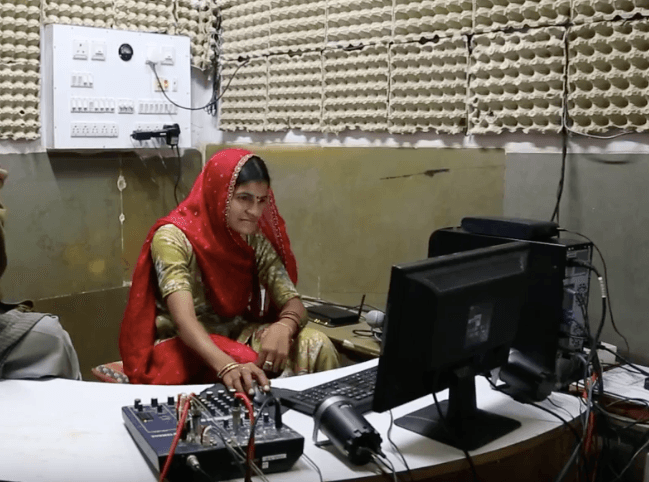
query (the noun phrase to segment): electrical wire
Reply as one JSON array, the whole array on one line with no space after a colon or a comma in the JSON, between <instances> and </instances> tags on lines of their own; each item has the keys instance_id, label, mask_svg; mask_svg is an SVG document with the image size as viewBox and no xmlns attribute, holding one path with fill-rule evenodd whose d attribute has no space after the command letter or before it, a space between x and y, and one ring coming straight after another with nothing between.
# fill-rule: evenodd
<instances>
[{"instance_id":1,"label":"electrical wire","mask_svg":"<svg viewBox=\"0 0 649 482\"><path fill-rule=\"evenodd\" d=\"M182 434L191 402L191 397L193 394L185 398L177 425L175 434L173 439L164 465L159 477L159 482L163 482L165 479L175 452L175 450ZM180 396L178 401L180 403Z\"/></svg>"},{"instance_id":2,"label":"electrical wire","mask_svg":"<svg viewBox=\"0 0 649 482\"><path fill-rule=\"evenodd\" d=\"M189 107L178 104L171 99L167 94L158 75L154 62L147 60L146 63L152 68L159 87L163 95L170 103L179 108L192 111L203 110L209 111L209 110L214 108L218 102L223 96L228 89L233 79L236 75L241 67L247 64L250 60L250 58L241 59L241 63L237 67L223 90L216 98L212 98L207 104L201 107Z\"/></svg>"},{"instance_id":3,"label":"electrical wire","mask_svg":"<svg viewBox=\"0 0 649 482\"><path fill-rule=\"evenodd\" d=\"M631 457L628 463L627 464L617 476L611 481L609 482L615 482L619 480L630 467L637 456L648 446L649 446L649 436L647 436L647 440L641 445Z\"/></svg>"},{"instance_id":4,"label":"electrical wire","mask_svg":"<svg viewBox=\"0 0 649 482\"><path fill-rule=\"evenodd\" d=\"M377 466L381 471L387 475L391 475L393 482L398 482L395 469L392 463L386 458L381 457L378 453L372 452L371 456L373 460ZM384 467L386 467L391 471L386 471Z\"/></svg>"},{"instance_id":5,"label":"electrical wire","mask_svg":"<svg viewBox=\"0 0 649 482\"><path fill-rule=\"evenodd\" d=\"M251 482L252 478L252 465L254 461L254 431L251 429L255 421L254 409L250 400L246 394L241 392L235 392L234 397L242 400L248 411L251 427L250 436L248 441L247 450L247 467L245 479L245 482Z\"/></svg>"},{"instance_id":6,"label":"electrical wire","mask_svg":"<svg viewBox=\"0 0 649 482\"><path fill-rule=\"evenodd\" d=\"M177 152L178 168L178 173L174 186L174 198L177 206L180 204L177 193L178 188L180 181L182 177L182 159L180 153L180 151L177 144L175 146ZM172 149L173 151L173 146Z\"/></svg>"},{"instance_id":7,"label":"electrical wire","mask_svg":"<svg viewBox=\"0 0 649 482\"><path fill-rule=\"evenodd\" d=\"M596 250L602 262L603 269L604 273L604 281L607 288L609 286L608 277L608 271L606 262L602 253L600 249L597 245L592 239L585 235L579 232L561 228L558 230L567 232L581 237L585 239L591 243ZM614 319L610 296L610 293L607 293L608 299L608 310L612 325L616 333L624 340L627 351L627 353L630 353L630 349L629 344L627 339L619 330L616 324Z\"/></svg>"},{"instance_id":8,"label":"electrical wire","mask_svg":"<svg viewBox=\"0 0 649 482\"><path fill-rule=\"evenodd\" d=\"M455 438L457 442L460 442L457 436L451 429L447 422L446 418L442 412L441 407L438 401L435 390L432 393L436 408L439 414L440 419L447 432L451 437ZM474 482L478 482L479 480L475 465L469 453L465 448L462 447L460 449L464 454L470 466L473 476ZM457 445L461 446L461 443Z\"/></svg>"},{"instance_id":9,"label":"electrical wire","mask_svg":"<svg viewBox=\"0 0 649 482\"><path fill-rule=\"evenodd\" d=\"M560 179L558 184L556 198L556 202L550 221L559 223L559 217L560 205L564 188L566 167L567 155L568 134L565 125L562 131L562 147L561 170Z\"/></svg>"},{"instance_id":10,"label":"electrical wire","mask_svg":"<svg viewBox=\"0 0 649 482\"><path fill-rule=\"evenodd\" d=\"M236 438L230 437L229 433L223 431L223 429L218 426L210 426L216 430L216 434L221 440L226 448L231 454L240 467L243 476L245 477L245 469L243 466L245 463L246 467L250 466L257 476L261 477L263 481L268 481L268 479L260 468L253 461L248 465L247 462L247 456L238 444ZM194 400L195 400L208 417L212 418L212 416L207 408L197 396ZM257 418L252 420L252 426L255 425Z\"/></svg>"},{"instance_id":11,"label":"electrical wire","mask_svg":"<svg viewBox=\"0 0 649 482\"><path fill-rule=\"evenodd\" d=\"M317 464L308 456L304 453L301 455L314 467L317 472L318 473L320 482L324 482L323 476L321 470Z\"/></svg>"},{"instance_id":12,"label":"electrical wire","mask_svg":"<svg viewBox=\"0 0 649 482\"><path fill-rule=\"evenodd\" d=\"M192 469L201 474L206 480L210 482L214 482L213 480L207 472L200 467L200 465Z\"/></svg>"},{"instance_id":13,"label":"electrical wire","mask_svg":"<svg viewBox=\"0 0 649 482\"><path fill-rule=\"evenodd\" d=\"M649 377L649 372L646 371L634 364L624 357L620 355L615 351L612 350L605 346L600 344L597 349L602 349L611 353L628 365L630 367L636 370L638 373ZM629 368L624 365L621 365L620 368L630 371Z\"/></svg>"},{"instance_id":14,"label":"electrical wire","mask_svg":"<svg viewBox=\"0 0 649 482\"><path fill-rule=\"evenodd\" d=\"M390 419L390 423L388 428L387 435L388 440L392 447L396 450L408 472L411 481L414 481L414 477L410 468L403 454L395 443L391 437L392 430L394 426L394 418L391 410L389 410Z\"/></svg>"}]
</instances>

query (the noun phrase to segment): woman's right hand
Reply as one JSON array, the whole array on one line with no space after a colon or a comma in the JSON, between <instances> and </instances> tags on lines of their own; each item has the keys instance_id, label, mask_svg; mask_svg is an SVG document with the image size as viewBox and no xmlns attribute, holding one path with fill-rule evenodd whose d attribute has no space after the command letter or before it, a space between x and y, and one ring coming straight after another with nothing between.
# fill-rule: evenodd
<instances>
[{"instance_id":1,"label":"woman's right hand","mask_svg":"<svg viewBox=\"0 0 649 482\"><path fill-rule=\"evenodd\" d=\"M247 393L252 396L254 393L253 380L256 380L259 387L264 391L270 391L270 383L263 370L262 370L253 363L246 363L244 364L240 364L223 375L223 383L229 388L233 388L239 392Z\"/></svg>"}]
</instances>

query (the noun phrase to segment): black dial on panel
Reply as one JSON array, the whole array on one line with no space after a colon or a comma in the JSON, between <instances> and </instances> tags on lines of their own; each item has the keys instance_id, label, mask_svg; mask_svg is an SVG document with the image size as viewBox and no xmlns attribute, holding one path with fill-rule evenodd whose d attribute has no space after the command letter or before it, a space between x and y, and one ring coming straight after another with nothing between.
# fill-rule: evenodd
<instances>
[{"instance_id":1,"label":"black dial on panel","mask_svg":"<svg viewBox=\"0 0 649 482\"><path fill-rule=\"evenodd\" d=\"M132 58L133 54L133 49L130 44L125 43L119 46L118 53L119 57L124 61L128 61Z\"/></svg>"}]
</instances>

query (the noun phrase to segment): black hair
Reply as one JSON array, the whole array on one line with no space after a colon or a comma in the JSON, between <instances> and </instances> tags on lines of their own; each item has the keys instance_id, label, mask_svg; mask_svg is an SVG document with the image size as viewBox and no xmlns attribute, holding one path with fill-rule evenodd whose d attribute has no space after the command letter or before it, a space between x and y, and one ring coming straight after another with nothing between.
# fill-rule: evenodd
<instances>
[{"instance_id":1,"label":"black hair","mask_svg":"<svg viewBox=\"0 0 649 482\"><path fill-rule=\"evenodd\" d=\"M236 181L235 186L249 182L256 181L265 181L270 187L270 177L265 163L259 156L254 155L246 161L239 174Z\"/></svg>"}]
</instances>

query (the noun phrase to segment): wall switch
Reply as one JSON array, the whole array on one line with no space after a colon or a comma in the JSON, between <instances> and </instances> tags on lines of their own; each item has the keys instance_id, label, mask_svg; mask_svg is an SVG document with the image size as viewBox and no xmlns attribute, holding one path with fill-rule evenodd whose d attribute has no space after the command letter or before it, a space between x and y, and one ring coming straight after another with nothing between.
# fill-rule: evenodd
<instances>
[{"instance_id":1,"label":"wall switch","mask_svg":"<svg viewBox=\"0 0 649 482\"><path fill-rule=\"evenodd\" d=\"M106 42L102 41L92 41L91 46L91 60L104 61L106 60Z\"/></svg>"},{"instance_id":2,"label":"wall switch","mask_svg":"<svg viewBox=\"0 0 649 482\"><path fill-rule=\"evenodd\" d=\"M173 47L165 46L166 47L162 47L162 64L165 65L174 65L175 61L175 51Z\"/></svg>"}]
</instances>

